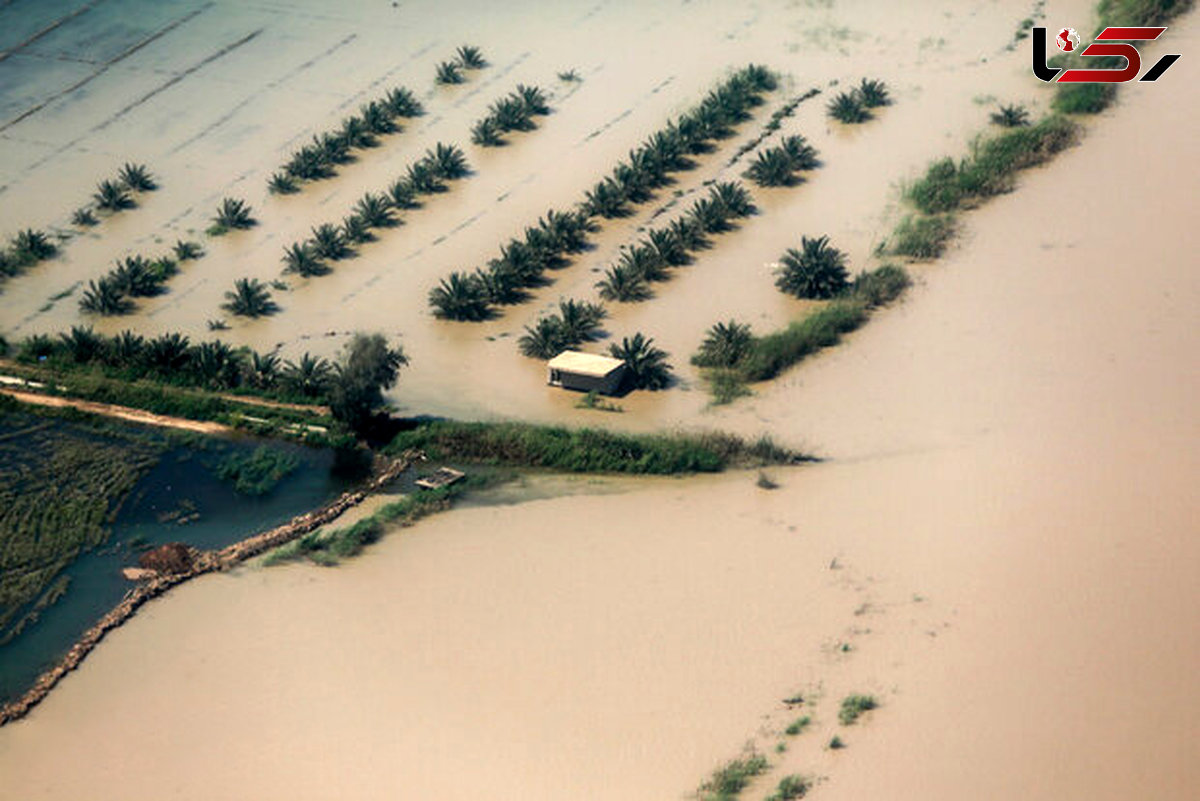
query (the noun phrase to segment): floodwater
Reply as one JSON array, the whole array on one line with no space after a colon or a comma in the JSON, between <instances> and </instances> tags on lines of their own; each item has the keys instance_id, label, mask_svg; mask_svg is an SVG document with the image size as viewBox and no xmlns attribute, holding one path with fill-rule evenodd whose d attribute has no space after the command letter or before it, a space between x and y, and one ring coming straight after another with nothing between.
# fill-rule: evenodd
<instances>
[{"instance_id":1,"label":"floodwater","mask_svg":"<svg viewBox=\"0 0 1200 801\"><path fill-rule=\"evenodd\" d=\"M1197 70L1185 56L1158 85L1124 87L1119 106L1091 124L1082 145L1021 179L1018 190L966 216L964 234L947 258L920 270L915 290L856 335L730 407L708 412L698 390L628 397L624 415L583 412L536 384L538 366L481 333L517 329L538 303L480 328L434 322L423 312L423 292L445 271L494 247L481 219L405 265L381 263L370 297L312 304L311 332L379 317L402 332L415 364L394 396L402 406L642 427L662 422L762 431L829 457L823 464L769 471L780 489L759 490L753 473L661 482L618 495L582 495L466 509L427 520L333 571L301 566L206 577L145 608L25 720L0 732L0 798L381 798L661 799L686 797L710 770L751 743L771 758L772 771L746 793L761 798L785 771L818 776L814 797L939 799L1192 798L1200 791L1197 590L1200 549L1194 479L1200 466L1196 337L1200 301L1193 182L1197 164ZM424 23L439 46L421 61L420 75L458 40L476 39L500 67L503 42L528 41L531 54L502 82L534 79L525 69L578 66L586 80L541 129L494 153L494 177L484 168L394 234L443 233L477 212L449 210L501 174L517 185L510 225L579 190L669 110L685 106L726 64L755 58L817 83L878 73L896 89L898 103L861 131L826 130L817 104L795 119L829 159L807 185L759 199L764 211L661 289L658 299L615 315L613 332L642 328L682 356L716 317L779 323L796 309L772 294L764 263L805 232L830 232L860 266L895 212L897 183L981 129L987 110L972 97L1035 100L1023 52L1002 49L1026 8L920 3L901 12L864 4L654 5L610 4L556 6L536 19L522 7ZM565 148L672 74L676 79L590 143L588 169ZM836 725L837 700L854 691L876 694L882 705L853 728ZM289 340L294 308L272 321L233 329L232 336ZM1193 16L1171 26L1172 53L1200 49ZM800 713L814 716L814 728L775 753L783 726ZM568 268L539 299L586 282L587 263ZM1084 4L1050 5L1048 24L1089 18ZM303 204L353 183L350 172L297 198ZM367 253L324 284L352 291L350 271L373 261ZM613 226L598 238L597 260L624 240ZM172 316L200 323L208 312L180 307ZM780 700L799 692L811 705L789 711ZM232 271L204 290L212 307ZM218 258L191 269L224 270ZM825 747L835 733L848 748Z\"/></svg>"}]
</instances>

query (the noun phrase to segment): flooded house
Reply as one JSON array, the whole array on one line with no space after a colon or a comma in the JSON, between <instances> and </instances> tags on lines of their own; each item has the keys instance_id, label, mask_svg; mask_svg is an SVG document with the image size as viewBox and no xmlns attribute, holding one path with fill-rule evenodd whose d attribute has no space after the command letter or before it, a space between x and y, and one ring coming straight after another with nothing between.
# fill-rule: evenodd
<instances>
[{"instance_id":1,"label":"flooded house","mask_svg":"<svg viewBox=\"0 0 1200 801\"><path fill-rule=\"evenodd\" d=\"M597 354L591 354L567 349L548 362L548 383L553 386L586 392L594 391L603 394L613 395L619 388L626 369L623 360Z\"/></svg>"}]
</instances>

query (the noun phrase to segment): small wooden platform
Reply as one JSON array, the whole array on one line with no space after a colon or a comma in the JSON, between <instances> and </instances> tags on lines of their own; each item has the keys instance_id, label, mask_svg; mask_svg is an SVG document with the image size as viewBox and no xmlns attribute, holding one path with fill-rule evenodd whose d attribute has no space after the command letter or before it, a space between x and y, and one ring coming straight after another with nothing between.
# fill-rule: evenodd
<instances>
[{"instance_id":1,"label":"small wooden platform","mask_svg":"<svg viewBox=\"0 0 1200 801\"><path fill-rule=\"evenodd\" d=\"M432 475L419 479L415 481L416 486L426 489L436 489L454 484L465 476L465 473L450 467L443 466L436 470Z\"/></svg>"}]
</instances>

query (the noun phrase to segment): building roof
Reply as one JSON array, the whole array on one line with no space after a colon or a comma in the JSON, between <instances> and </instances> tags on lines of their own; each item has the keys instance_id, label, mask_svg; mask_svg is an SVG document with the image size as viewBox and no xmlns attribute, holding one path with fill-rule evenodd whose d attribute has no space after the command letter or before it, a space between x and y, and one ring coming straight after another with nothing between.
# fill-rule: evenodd
<instances>
[{"instance_id":1,"label":"building roof","mask_svg":"<svg viewBox=\"0 0 1200 801\"><path fill-rule=\"evenodd\" d=\"M548 364L549 369L596 377L605 377L624 366L624 362L618 359L596 354L592 354L571 350L567 350L550 360Z\"/></svg>"}]
</instances>

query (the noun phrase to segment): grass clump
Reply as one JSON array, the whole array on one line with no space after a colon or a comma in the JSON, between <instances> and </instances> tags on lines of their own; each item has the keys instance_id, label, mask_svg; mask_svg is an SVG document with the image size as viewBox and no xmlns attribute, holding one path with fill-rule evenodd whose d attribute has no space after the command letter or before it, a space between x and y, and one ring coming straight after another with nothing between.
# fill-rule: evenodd
<instances>
[{"instance_id":1,"label":"grass clump","mask_svg":"<svg viewBox=\"0 0 1200 801\"><path fill-rule=\"evenodd\" d=\"M1115 99L1117 91L1115 84L1090 83L1070 83L1066 84L1056 84L1056 92L1051 104L1052 110L1065 114L1096 114L1108 107Z\"/></svg>"},{"instance_id":2,"label":"grass clump","mask_svg":"<svg viewBox=\"0 0 1200 801\"><path fill-rule=\"evenodd\" d=\"M812 779L796 774L792 774L782 778L773 793L767 797L765 801L792 801L803 798L812 787Z\"/></svg>"},{"instance_id":3,"label":"grass clump","mask_svg":"<svg viewBox=\"0 0 1200 801\"><path fill-rule=\"evenodd\" d=\"M835 735L830 741L828 747L832 750L838 750L842 749L846 747L845 743L841 740L840 736Z\"/></svg>"},{"instance_id":4,"label":"grass clump","mask_svg":"<svg viewBox=\"0 0 1200 801\"><path fill-rule=\"evenodd\" d=\"M955 223L953 216L949 214L906 216L896 228L893 233L889 248L891 253L908 257L918 260L931 260L941 256L954 233Z\"/></svg>"},{"instance_id":5,"label":"grass clump","mask_svg":"<svg viewBox=\"0 0 1200 801\"><path fill-rule=\"evenodd\" d=\"M878 702L874 696L857 694L848 696L842 700L838 715L839 722L843 725L853 725L864 712L877 708Z\"/></svg>"},{"instance_id":6,"label":"grass clump","mask_svg":"<svg viewBox=\"0 0 1200 801\"><path fill-rule=\"evenodd\" d=\"M756 753L752 753L746 756L731 760L714 771L710 778L701 786L699 796L702 801L723 801L736 798L749 783L751 779L765 772L770 767L766 757Z\"/></svg>"},{"instance_id":7,"label":"grass clump","mask_svg":"<svg viewBox=\"0 0 1200 801\"><path fill-rule=\"evenodd\" d=\"M512 422L499 423L435 421L398 434L384 450L389 453L400 453L411 448L423 450L432 458L515 466L543 467L572 472L599 472L645 474L672 474L720 471L730 466L790 463L806 459L803 455L779 447L766 438L753 443L720 433L633 435L585 428L577 429Z\"/></svg>"},{"instance_id":8,"label":"grass clump","mask_svg":"<svg viewBox=\"0 0 1200 801\"><path fill-rule=\"evenodd\" d=\"M251 453L230 452L217 465L214 472L219 479L231 483L235 491L241 494L253 496L260 496L268 494L289 474L299 466L299 460L293 453L264 445L257 448Z\"/></svg>"},{"instance_id":9,"label":"grass clump","mask_svg":"<svg viewBox=\"0 0 1200 801\"><path fill-rule=\"evenodd\" d=\"M794 736L799 734L807 728L811 723L811 717L806 715L796 719L785 728L785 733L790 736Z\"/></svg>"},{"instance_id":10,"label":"grass clump","mask_svg":"<svg viewBox=\"0 0 1200 801\"><path fill-rule=\"evenodd\" d=\"M861 302L853 300L839 300L790 325L785 329L757 338L751 351L738 365L739 372L749 381L759 381L774 378L787 367L820 350L838 343L842 335L860 327L867 318L867 309Z\"/></svg>"}]
</instances>

